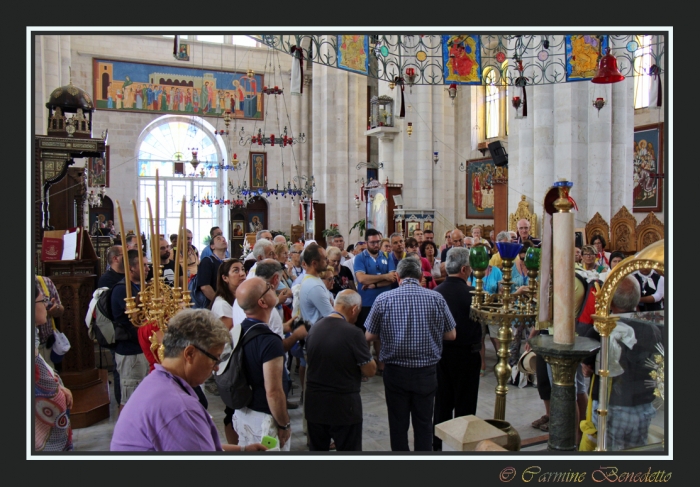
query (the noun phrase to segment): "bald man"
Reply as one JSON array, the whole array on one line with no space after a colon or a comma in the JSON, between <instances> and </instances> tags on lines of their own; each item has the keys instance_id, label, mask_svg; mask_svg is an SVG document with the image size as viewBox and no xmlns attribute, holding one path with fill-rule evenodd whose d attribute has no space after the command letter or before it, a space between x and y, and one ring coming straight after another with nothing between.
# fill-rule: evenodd
<instances>
[{"instance_id":1,"label":"bald man","mask_svg":"<svg viewBox=\"0 0 700 487\"><path fill-rule=\"evenodd\" d=\"M336 297L334 308L330 315L316 322L309 332L306 343L308 367L306 389L305 413L308 424L308 433L311 451L328 451L332 438L335 442L337 451L362 451L362 403L360 395L362 374L370 378L376 374L376 364L370 352L361 329L354 325L362 309L362 299L356 291L347 289L339 292Z\"/></svg>"},{"instance_id":2,"label":"bald man","mask_svg":"<svg viewBox=\"0 0 700 487\"><path fill-rule=\"evenodd\" d=\"M244 345L244 364L248 373L248 381L252 389L253 398L248 406L235 411L233 418L233 426L239 436L239 446L251 444L260 443L263 436L267 435L278 439L282 451L290 451L291 424L286 402L288 384L283 383L284 351L282 339L275 333L270 330L267 324L278 301L273 285L258 277L247 278L236 290L236 299L247 316L241 323L243 336L254 327L263 327L268 331L255 337Z\"/></svg>"}]
</instances>

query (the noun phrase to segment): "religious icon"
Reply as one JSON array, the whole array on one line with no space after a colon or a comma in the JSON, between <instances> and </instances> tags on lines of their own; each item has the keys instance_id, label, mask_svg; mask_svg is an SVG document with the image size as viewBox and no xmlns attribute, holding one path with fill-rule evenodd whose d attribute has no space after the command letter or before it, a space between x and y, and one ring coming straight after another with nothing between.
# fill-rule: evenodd
<instances>
[{"instance_id":1,"label":"religious icon","mask_svg":"<svg viewBox=\"0 0 700 487\"><path fill-rule=\"evenodd\" d=\"M232 230L233 237L243 237L244 235L244 227L245 223L242 221L233 221L232 224L233 232Z\"/></svg>"},{"instance_id":2,"label":"religious icon","mask_svg":"<svg viewBox=\"0 0 700 487\"><path fill-rule=\"evenodd\" d=\"M266 178L267 172L266 153L250 152L250 180L251 182L250 187L253 189L262 188L266 188Z\"/></svg>"}]
</instances>

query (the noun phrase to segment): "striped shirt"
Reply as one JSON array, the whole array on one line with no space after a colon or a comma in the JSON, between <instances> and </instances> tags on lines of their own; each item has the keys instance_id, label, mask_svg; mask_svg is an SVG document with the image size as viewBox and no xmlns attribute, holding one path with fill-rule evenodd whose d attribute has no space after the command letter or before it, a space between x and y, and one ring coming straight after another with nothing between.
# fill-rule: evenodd
<instances>
[{"instance_id":1,"label":"striped shirt","mask_svg":"<svg viewBox=\"0 0 700 487\"><path fill-rule=\"evenodd\" d=\"M457 327L443 296L437 292L421 287L418 280L411 278L403 279L399 288L383 293L376 298L365 323L368 332L379 336L382 344L379 360L386 363L412 368L424 367L436 364L441 359L443 335Z\"/></svg>"}]
</instances>

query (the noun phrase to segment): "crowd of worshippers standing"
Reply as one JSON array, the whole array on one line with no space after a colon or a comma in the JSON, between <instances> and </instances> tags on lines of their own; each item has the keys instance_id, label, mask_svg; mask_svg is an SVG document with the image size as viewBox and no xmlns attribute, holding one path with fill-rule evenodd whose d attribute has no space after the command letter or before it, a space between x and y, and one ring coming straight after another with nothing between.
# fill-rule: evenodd
<instances>
[{"instance_id":1,"label":"crowd of worshippers standing","mask_svg":"<svg viewBox=\"0 0 700 487\"><path fill-rule=\"evenodd\" d=\"M290 409L303 408L303 428L310 451L362 451L362 415L361 384L377 374L383 378L392 451L409 451L408 424L413 424L414 451L440 451L443 443L434 434L434 426L455 417L476 414L480 378L487 372L484 355L486 334L498 351L498 330L472 320L469 313L475 280L469 265L469 250L475 244L485 244L492 256L482 284L487 293L502 292L502 263L495 242L518 242L524 245L513 267L512 294L523 293L529 281L523 260L528 247L541 245L531 234L528 220L520 220L515 231L482 236L480 226L474 226L470 237L458 229L447 231L440 245L431 230L416 230L410 238L396 232L385 239L376 229L367 229L364 239L346 247L343 235L331 236L326 249L313 240L292 242L267 230L258 231L252 251L243 259L230 258L226 239L218 226L211 229L209 245L199 252L187 230L180 287L195 278L208 303L200 309L185 309L171 318L164 334L152 326L134 327L125 311L124 265L129 265L132 295L138 297L142 272L149 281L154 274L146 255L139 265L139 239L133 236L107 250L108 265L97 286L112 289L111 300L115 329L114 364L114 395L119 407L111 444L111 451L234 451L291 450ZM51 403L51 415L36 407L35 449L47 451L73 450L70 421L71 391L63 386L51 350L54 319L62 314L60 299L51 279L36 277L35 399ZM243 343L243 368L253 395L246 408L225 410L223 444L209 412L205 392L220 395L214 377L225 369L238 342L255 328L254 337ZM596 236L591 245L576 249L577 333L598 338L590 319L582 318L583 288L601 282L625 254L605 251L605 239ZM641 271L619 288L633 294L617 311L663 309L663 275ZM625 427L609 426L608 434L619 435L619 445L634 446L644 434L651 420L646 409ZM537 356L537 389L547 412L531 426L548 432L551 369ZM159 247L163 278L174 286L176 234L162 239ZM580 366L577 375L577 414L584 419L587 397L582 378L594 374L590 361ZM525 327L515 330L509 362L516 365L524 342L541 331ZM293 369L298 374L302 392L299 404L288 400ZM151 350L152 333L163 344L164 358L159 363ZM621 428L636 431L636 440L627 438Z\"/></svg>"}]
</instances>

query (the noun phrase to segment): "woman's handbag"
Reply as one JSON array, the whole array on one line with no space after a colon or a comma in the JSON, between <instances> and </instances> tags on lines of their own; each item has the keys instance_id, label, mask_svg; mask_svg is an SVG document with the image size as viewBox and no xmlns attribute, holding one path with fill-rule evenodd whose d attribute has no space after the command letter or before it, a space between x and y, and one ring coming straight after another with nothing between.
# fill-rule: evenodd
<instances>
[{"instance_id":1,"label":"woman's handbag","mask_svg":"<svg viewBox=\"0 0 700 487\"><path fill-rule=\"evenodd\" d=\"M54 318L49 316L48 317L52 324L54 341L51 347L51 361L54 363L59 363L63 360L63 356L70 350L71 346L69 341L65 334L61 332L56 328ZM42 287L43 294L47 297L51 296L42 276L37 276L38 279Z\"/></svg>"}]
</instances>

